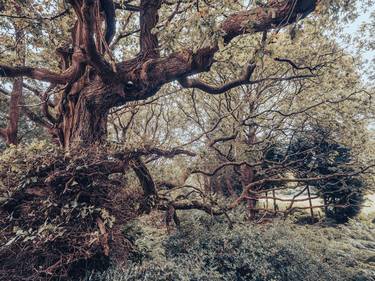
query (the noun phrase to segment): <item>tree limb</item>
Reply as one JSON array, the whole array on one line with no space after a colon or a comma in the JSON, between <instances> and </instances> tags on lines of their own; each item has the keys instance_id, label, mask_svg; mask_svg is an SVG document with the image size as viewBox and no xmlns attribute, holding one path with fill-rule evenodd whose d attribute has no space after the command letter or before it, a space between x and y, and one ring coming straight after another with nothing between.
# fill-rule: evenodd
<instances>
[{"instance_id":1,"label":"tree limb","mask_svg":"<svg viewBox=\"0 0 375 281\"><path fill-rule=\"evenodd\" d=\"M308 66L299 66L291 60L286 58L276 58L273 60L280 62L285 62L291 65L294 69L301 70L308 70L312 73L313 71L317 70L323 66L323 64L319 64L312 67Z\"/></svg>"},{"instance_id":2,"label":"tree limb","mask_svg":"<svg viewBox=\"0 0 375 281\"><path fill-rule=\"evenodd\" d=\"M142 9L138 6L130 4L124 3L116 3L114 4L116 9L126 10L129 11L136 12L140 12L141 10Z\"/></svg>"},{"instance_id":3,"label":"tree limb","mask_svg":"<svg viewBox=\"0 0 375 281\"><path fill-rule=\"evenodd\" d=\"M159 19L158 12L161 6L161 0L141 0L140 5L140 44L141 54L142 54L148 57L159 57L158 44L158 40L157 36L153 31L157 24Z\"/></svg>"},{"instance_id":4,"label":"tree limb","mask_svg":"<svg viewBox=\"0 0 375 281\"><path fill-rule=\"evenodd\" d=\"M228 17L220 26L222 40L224 40L224 44L228 44L233 38L245 34L252 34L282 27L292 23L306 16L314 10L318 0L308 0L304 4L302 0L292 1L286 0L281 2L274 1L272 5L261 7L256 7L249 10L236 13ZM209 71L213 62L213 56L219 50L218 43L219 39L215 44L194 51L186 50L174 53L167 57L159 59L155 59L145 65L144 70L147 74L143 76L152 81L158 81L158 86L177 80L184 80L187 76L202 72ZM211 92L215 93L218 89L201 85L202 88Z\"/></svg>"},{"instance_id":5,"label":"tree limb","mask_svg":"<svg viewBox=\"0 0 375 281\"><path fill-rule=\"evenodd\" d=\"M104 80L112 81L115 79L116 75L112 69L110 65L98 51L95 43L94 36L94 29L93 31L95 18L94 11L94 5L95 1L91 0L85 0L82 9L82 15L83 19L82 24L82 36L84 47L87 53L90 63ZM109 34L107 35L110 37L113 35ZM101 38L96 38L99 40Z\"/></svg>"},{"instance_id":6,"label":"tree limb","mask_svg":"<svg viewBox=\"0 0 375 281\"><path fill-rule=\"evenodd\" d=\"M8 77L12 78L13 77L25 76L34 79L52 83L61 84L65 84L69 81L72 76L72 69L68 69L65 73L60 74L41 68L35 68L31 67L19 66L13 67L0 64L0 77Z\"/></svg>"},{"instance_id":7,"label":"tree limb","mask_svg":"<svg viewBox=\"0 0 375 281\"><path fill-rule=\"evenodd\" d=\"M111 0L100 0L101 7L104 12L105 16L106 26L105 35L105 39L107 44L110 45L111 42L116 32L116 22L115 5L113 1Z\"/></svg>"},{"instance_id":8,"label":"tree limb","mask_svg":"<svg viewBox=\"0 0 375 281\"><path fill-rule=\"evenodd\" d=\"M241 85L250 84L251 82L250 80L251 76L255 69L256 65L254 64L248 64L245 68L243 73L240 78L236 79L225 84L219 87L217 87L209 85L198 79L191 79L183 78L179 80L180 84L185 88L196 88L201 90L209 94L215 95L224 93L225 92Z\"/></svg>"}]
</instances>

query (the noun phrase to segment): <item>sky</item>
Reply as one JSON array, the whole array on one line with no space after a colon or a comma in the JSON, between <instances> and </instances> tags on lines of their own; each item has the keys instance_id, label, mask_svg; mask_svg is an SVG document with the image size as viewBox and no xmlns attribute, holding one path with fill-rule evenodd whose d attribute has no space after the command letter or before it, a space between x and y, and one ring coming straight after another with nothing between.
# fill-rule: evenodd
<instances>
[{"instance_id":1,"label":"sky","mask_svg":"<svg viewBox=\"0 0 375 281\"><path fill-rule=\"evenodd\" d=\"M367 10L367 11L360 13L358 18L352 23L346 25L344 31L346 34L354 36L359 35L361 36L359 29L360 29L361 25L370 23L371 19L371 15L375 15L375 4ZM367 82L375 86L375 84L372 80L374 79L369 76L375 76L375 68L373 64L375 63L375 49L368 51L361 51L361 55L363 59L369 61L364 65L369 69L370 73L364 74L363 79ZM339 43L348 51L354 55L358 52L357 47L353 44L348 43L341 41L343 40L338 39ZM375 30L372 36L375 37ZM372 38L368 38L369 40Z\"/></svg>"}]
</instances>

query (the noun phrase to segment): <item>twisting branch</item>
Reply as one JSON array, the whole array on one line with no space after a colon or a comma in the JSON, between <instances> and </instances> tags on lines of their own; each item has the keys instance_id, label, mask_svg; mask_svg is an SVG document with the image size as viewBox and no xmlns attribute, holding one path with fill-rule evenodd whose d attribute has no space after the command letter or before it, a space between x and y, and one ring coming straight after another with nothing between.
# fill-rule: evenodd
<instances>
[{"instance_id":1,"label":"twisting branch","mask_svg":"<svg viewBox=\"0 0 375 281\"><path fill-rule=\"evenodd\" d=\"M229 90L239 86L242 85L249 84L251 83L250 79L256 67L257 66L253 63L249 63L245 68L243 73L240 78L236 79L225 84L220 87L211 86L198 79L193 79L183 78L179 80L180 84L185 88L196 88L213 95L221 94Z\"/></svg>"},{"instance_id":2,"label":"twisting branch","mask_svg":"<svg viewBox=\"0 0 375 281\"><path fill-rule=\"evenodd\" d=\"M210 146L208 147L213 147L216 143L223 142L232 141L230 140L235 140L237 138L238 134L238 132L237 132L234 134L229 136L225 136L214 139L210 141L208 145Z\"/></svg>"},{"instance_id":3,"label":"twisting branch","mask_svg":"<svg viewBox=\"0 0 375 281\"><path fill-rule=\"evenodd\" d=\"M47 119L47 120L53 124L57 124L57 122L56 118L52 116L49 110L49 108L50 102L49 104L50 96L50 92L53 90L54 86L55 85L52 85L43 93L41 98L43 102L40 107L43 114Z\"/></svg>"},{"instance_id":4,"label":"twisting branch","mask_svg":"<svg viewBox=\"0 0 375 281\"><path fill-rule=\"evenodd\" d=\"M108 45L110 44L116 32L116 23L115 6L114 2L111 0L100 0L101 7L104 12L105 16L106 25L105 36L105 40Z\"/></svg>"},{"instance_id":5,"label":"twisting branch","mask_svg":"<svg viewBox=\"0 0 375 281\"><path fill-rule=\"evenodd\" d=\"M94 21L100 19L95 19L94 8L95 0L85 0L82 7L82 15L83 19L82 26L82 40L88 56L90 63L96 70L103 79L109 81L113 81L116 76L110 65L98 51L95 43L94 36ZM109 34L109 38L114 35ZM101 39L97 38L99 40Z\"/></svg>"},{"instance_id":6,"label":"twisting branch","mask_svg":"<svg viewBox=\"0 0 375 281\"><path fill-rule=\"evenodd\" d=\"M60 84L64 84L68 82L73 75L72 69L68 69L65 73L60 74L41 68L35 68L31 67L19 66L13 67L0 64L0 77L14 77L25 76L34 79L52 83Z\"/></svg>"},{"instance_id":7,"label":"twisting branch","mask_svg":"<svg viewBox=\"0 0 375 281\"><path fill-rule=\"evenodd\" d=\"M206 85L199 82L189 83L185 81L188 76L199 73L209 71L214 61L213 58L215 53L219 51L219 41L223 40L224 44L228 44L234 38L241 35L258 33L285 26L294 22L306 16L314 10L317 0L307 0L306 3L301 0L292 1L286 0L281 2L273 1L270 5L262 7L256 7L249 10L235 13L227 18L219 27L221 38L211 45L194 51L190 50L184 50L172 54L167 57L148 61L144 66L142 76L153 83L148 83L149 87L157 88L169 82L178 80L189 87L196 86L207 92L215 94L234 87L239 84L238 81L231 83L223 88L217 88ZM150 89L147 94L138 96L137 99L144 99L154 94ZM122 62L118 67L125 66L127 62Z\"/></svg>"},{"instance_id":8,"label":"twisting branch","mask_svg":"<svg viewBox=\"0 0 375 281\"><path fill-rule=\"evenodd\" d=\"M333 179L338 177L347 178L356 176L363 173L372 168L375 167L375 163L366 167L354 172L350 173L336 173L329 175L312 177L300 178L282 178L284 177L270 178L262 179L251 183L246 186L240 196L231 204L229 208L232 209L236 207L248 194L248 192L256 186L259 186L268 183L286 183L295 182L304 183L317 182L323 180L328 180ZM264 192L263 190L259 192Z\"/></svg>"},{"instance_id":9,"label":"twisting branch","mask_svg":"<svg viewBox=\"0 0 375 281\"><path fill-rule=\"evenodd\" d=\"M193 174L202 174L208 176L213 176L222 169L228 166L234 166L238 167L246 165L248 167L255 167L260 166L264 163L262 162L253 163L249 163L246 161L241 161L239 162L226 162L221 164L212 171L212 172L200 170L194 170L190 173Z\"/></svg>"},{"instance_id":10,"label":"twisting branch","mask_svg":"<svg viewBox=\"0 0 375 281\"><path fill-rule=\"evenodd\" d=\"M140 7L140 48L142 54L148 57L159 57L158 43L158 39L156 34L154 34L153 30L156 26L159 20L158 11L160 9L162 0L141 0Z\"/></svg>"},{"instance_id":11,"label":"twisting branch","mask_svg":"<svg viewBox=\"0 0 375 281\"><path fill-rule=\"evenodd\" d=\"M291 65L294 69L301 70L309 70L312 74L312 72L317 70L324 66L323 64L319 64L312 67L308 66L298 66L296 63L289 59L283 58L276 58L273 60L280 62L285 62Z\"/></svg>"}]
</instances>

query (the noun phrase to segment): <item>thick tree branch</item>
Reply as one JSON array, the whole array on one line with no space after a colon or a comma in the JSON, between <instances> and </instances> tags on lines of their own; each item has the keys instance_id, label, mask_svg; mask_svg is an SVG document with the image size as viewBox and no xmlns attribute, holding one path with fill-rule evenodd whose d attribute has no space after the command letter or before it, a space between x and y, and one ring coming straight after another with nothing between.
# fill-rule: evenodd
<instances>
[{"instance_id":1,"label":"thick tree branch","mask_svg":"<svg viewBox=\"0 0 375 281\"><path fill-rule=\"evenodd\" d=\"M153 195L157 195L155 184L150 173L148 169L141 159L140 158L136 158L131 161L130 165L134 171L139 180L144 192L145 197Z\"/></svg>"},{"instance_id":2,"label":"thick tree branch","mask_svg":"<svg viewBox=\"0 0 375 281\"><path fill-rule=\"evenodd\" d=\"M317 2L316 0L288 0L284 1L270 1L269 4L261 7L256 7L250 10L237 13L230 16L222 23L221 28L223 35L224 42L229 43L234 38L243 34L253 34L253 33L266 31L275 28L279 28L295 22L300 19L302 19L315 10Z\"/></svg>"},{"instance_id":3,"label":"thick tree branch","mask_svg":"<svg viewBox=\"0 0 375 281\"><path fill-rule=\"evenodd\" d=\"M141 0L140 7L140 48L142 54L148 57L158 57L159 55L158 44L158 40L157 36L153 31L157 24L159 19L158 12L160 8L162 0Z\"/></svg>"},{"instance_id":4,"label":"thick tree branch","mask_svg":"<svg viewBox=\"0 0 375 281\"><path fill-rule=\"evenodd\" d=\"M316 0L298 0L296 1L287 0L280 2L274 1L271 5L263 7L256 7L246 11L236 13L230 16L221 24L220 28L222 35L222 39L226 45L235 37L245 34L251 34L285 26L305 17L314 10L317 2ZM156 85L151 85L156 87L175 80L183 79L190 75L202 72L209 71L213 62L213 56L219 49L218 42L210 46L202 48L194 52L190 50L185 50L172 54L166 58L156 59L147 62L143 67L143 77L150 81L158 81ZM202 84L200 87L214 93L219 90Z\"/></svg>"},{"instance_id":5,"label":"thick tree branch","mask_svg":"<svg viewBox=\"0 0 375 281\"><path fill-rule=\"evenodd\" d=\"M116 22L115 5L113 1L111 0L100 0L101 7L104 12L105 16L106 25L105 36L105 41L109 46L116 32Z\"/></svg>"},{"instance_id":6,"label":"thick tree branch","mask_svg":"<svg viewBox=\"0 0 375 281\"><path fill-rule=\"evenodd\" d=\"M127 158L134 159L138 158L142 156L146 156L155 155L159 157L172 158L178 155L184 155L193 157L197 155L196 154L190 151L182 149L176 148L169 150L164 150L159 148L155 148L145 147L143 148L137 149L132 151L128 151L120 152L114 154L113 157L121 160L125 160Z\"/></svg>"},{"instance_id":7,"label":"thick tree branch","mask_svg":"<svg viewBox=\"0 0 375 281\"><path fill-rule=\"evenodd\" d=\"M25 76L34 79L52 83L61 84L66 84L70 80L73 75L73 69L70 69L65 72L61 74L56 73L42 68L34 68L30 67L20 66L13 67L0 64L0 77L14 77Z\"/></svg>"},{"instance_id":8,"label":"thick tree branch","mask_svg":"<svg viewBox=\"0 0 375 281\"><path fill-rule=\"evenodd\" d=\"M95 22L94 6L95 0L85 0L82 9L82 14L83 20L82 25L82 40L84 45L84 49L86 50L90 63L104 80L111 81L115 79L116 75L112 69L110 65L98 51L95 43L94 36L94 20ZM109 38L113 35L109 34ZM96 38L99 40L101 38Z\"/></svg>"}]
</instances>

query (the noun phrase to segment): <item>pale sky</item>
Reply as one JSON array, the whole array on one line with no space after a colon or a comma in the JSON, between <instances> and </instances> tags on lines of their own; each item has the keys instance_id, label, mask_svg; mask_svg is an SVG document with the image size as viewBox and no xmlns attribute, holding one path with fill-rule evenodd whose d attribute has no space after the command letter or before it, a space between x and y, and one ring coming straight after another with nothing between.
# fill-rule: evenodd
<instances>
[{"instance_id":1,"label":"pale sky","mask_svg":"<svg viewBox=\"0 0 375 281\"><path fill-rule=\"evenodd\" d=\"M361 36L362 34L359 33L360 26L367 23L370 23L371 19L371 14L375 15L375 5L371 6L367 12L363 12L363 13L359 15L355 22L347 25L344 30L346 34L357 36L357 35ZM363 78L368 82L375 86L375 84L373 81L369 81L370 79L373 80L374 78L371 79L370 76L375 76L375 70L374 66L375 60L375 49L359 53L364 58L362 59L368 60L366 67L372 73L368 74L364 74ZM356 55L358 51L357 47L353 44L348 44L339 40L340 44L342 44L345 48L347 50L355 55ZM371 40L375 41L373 38L375 37L375 31L374 31L371 38L367 38L367 40Z\"/></svg>"}]
</instances>

